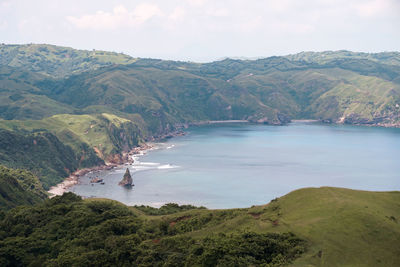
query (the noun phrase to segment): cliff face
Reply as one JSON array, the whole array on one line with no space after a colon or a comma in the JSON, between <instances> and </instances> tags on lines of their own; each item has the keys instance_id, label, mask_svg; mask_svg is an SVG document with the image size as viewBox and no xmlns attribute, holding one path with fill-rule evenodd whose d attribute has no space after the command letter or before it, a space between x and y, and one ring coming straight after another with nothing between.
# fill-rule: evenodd
<instances>
[{"instance_id":1,"label":"cliff face","mask_svg":"<svg viewBox=\"0 0 400 267\"><path fill-rule=\"evenodd\" d=\"M122 180L119 183L119 185L126 187L128 187L128 188L133 186L133 180L130 173L129 169L127 168Z\"/></svg>"}]
</instances>

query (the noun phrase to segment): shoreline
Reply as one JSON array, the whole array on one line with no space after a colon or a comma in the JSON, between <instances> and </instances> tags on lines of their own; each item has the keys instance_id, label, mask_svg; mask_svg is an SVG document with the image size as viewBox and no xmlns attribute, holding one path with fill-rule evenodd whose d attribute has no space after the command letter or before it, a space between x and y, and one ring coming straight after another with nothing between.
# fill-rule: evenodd
<instances>
[{"instance_id":1,"label":"shoreline","mask_svg":"<svg viewBox=\"0 0 400 267\"><path fill-rule=\"evenodd\" d=\"M71 187L79 183L79 178L92 171L109 170L122 166L128 163L133 163L132 155L142 155L148 151L154 149L154 145L153 142L178 136L182 136L186 134L183 130L178 130L172 132L163 134L159 136L153 136L147 139L146 142L132 149L128 152L123 152L122 155L114 155L120 159L116 162L106 162L105 165L95 166L76 170L60 183L51 187L47 192L49 194L49 198L64 194ZM252 123L247 120L217 120L215 121L203 121L186 124L176 124L177 128L185 129L191 126L198 126L214 124L241 123ZM288 123L294 123L298 122L302 123L319 122L335 125L345 125L347 123L333 122L327 122L322 120L304 119L300 119L296 120L292 120ZM360 126L390 128L399 129L400 125L394 124L389 125L385 124L347 124L348 125Z\"/></svg>"},{"instance_id":2,"label":"shoreline","mask_svg":"<svg viewBox=\"0 0 400 267\"><path fill-rule=\"evenodd\" d=\"M117 163L110 162L106 162L105 165L96 166L87 168L79 169L73 172L70 176L66 178L60 183L56 185L51 187L47 192L50 198L64 194L71 187L79 183L79 178L89 173L89 172L105 170L110 170L115 168L120 167L128 163L133 163L134 161L132 157L134 155L142 155L146 152L153 149L154 145L150 143L145 143L141 145L132 149L128 152L124 152L119 162Z\"/></svg>"},{"instance_id":3,"label":"shoreline","mask_svg":"<svg viewBox=\"0 0 400 267\"><path fill-rule=\"evenodd\" d=\"M188 124L191 125L196 126L200 125L215 124L233 123L250 123L250 121L246 120L210 120L208 121L201 121Z\"/></svg>"}]
</instances>

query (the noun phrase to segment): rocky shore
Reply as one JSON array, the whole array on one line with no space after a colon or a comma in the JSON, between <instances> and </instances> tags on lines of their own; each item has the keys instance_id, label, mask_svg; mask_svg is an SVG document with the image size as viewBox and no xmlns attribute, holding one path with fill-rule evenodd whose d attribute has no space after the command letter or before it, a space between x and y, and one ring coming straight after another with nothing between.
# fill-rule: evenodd
<instances>
[{"instance_id":1,"label":"rocky shore","mask_svg":"<svg viewBox=\"0 0 400 267\"><path fill-rule=\"evenodd\" d=\"M74 172L67 178L62 182L50 188L48 192L50 195L49 197L51 198L58 195L61 195L74 185L78 184L79 180L79 177L83 176L91 172L106 170L110 170L125 164L132 164L134 160L133 160L132 156L138 154L142 154L146 151L151 149L155 146L149 143L145 143L135 148L128 152L125 152L121 155L116 155L111 157L111 161L107 161L105 165L96 166L89 168L79 169Z\"/></svg>"}]
</instances>

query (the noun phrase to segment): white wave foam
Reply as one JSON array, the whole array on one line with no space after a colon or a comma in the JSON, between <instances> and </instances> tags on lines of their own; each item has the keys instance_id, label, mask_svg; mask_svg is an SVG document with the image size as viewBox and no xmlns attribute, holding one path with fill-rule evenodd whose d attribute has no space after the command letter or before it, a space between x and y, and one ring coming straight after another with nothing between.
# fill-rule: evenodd
<instances>
[{"instance_id":1,"label":"white wave foam","mask_svg":"<svg viewBox=\"0 0 400 267\"><path fill-rule=\"evenodd\" d=\"M136 171L144 170L155 169L155 167L143 166L135 166L134 169Z\"/></svg>"},{"instance_id":2,"label":"white wave foam","mask_svg":"<svg viewBox=\"0 0 400 267\"><path fill-rule=\"evenodd\" d=\"M141 162L138 164L146 166L156 166L160 165L160 163L150 162Z\"/></svg>"},{"instance_id":3,"label":"white wave foam","mask_svg":"<svg viewBox=\"0 0 400 267\"><path fill-rule=\"evenodd\" d=\"M177 166L172 165L168 164L165 164L167 165L162 165L157 167L157 169L171 169L179 167Z\"/></svg>"}]
</instances>

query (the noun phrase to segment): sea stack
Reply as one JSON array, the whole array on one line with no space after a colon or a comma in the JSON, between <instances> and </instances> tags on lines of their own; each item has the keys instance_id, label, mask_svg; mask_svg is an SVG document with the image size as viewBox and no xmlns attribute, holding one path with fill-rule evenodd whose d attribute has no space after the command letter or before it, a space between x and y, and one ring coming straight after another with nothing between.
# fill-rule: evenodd
<instances>
[{"instance_id":1,"label":"sea stack","mask_svg":"<svg viewBox=\"0 0 400 267\"><path fill-rule=\"evenodd\" d=\"M122 180L119 183L119 185L129 188L135 185L133 185L133 180L130 173L129 168L127 168Z\"/></svg>"}]
</instances>

